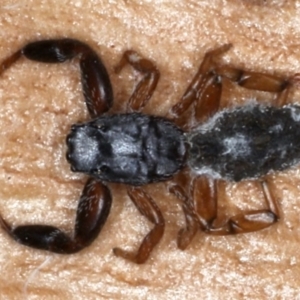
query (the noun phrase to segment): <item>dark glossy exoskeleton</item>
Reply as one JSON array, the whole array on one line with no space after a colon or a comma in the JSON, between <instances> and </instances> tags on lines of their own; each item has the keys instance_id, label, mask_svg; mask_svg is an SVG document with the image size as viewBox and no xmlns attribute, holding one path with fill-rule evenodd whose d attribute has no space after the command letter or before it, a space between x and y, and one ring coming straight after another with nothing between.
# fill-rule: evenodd
<instances>
[{"instance_id":1,"label":"dark glossy exoskeleton","mask_svg":"<svg viewBox=\"0 0 300 300\"><path fill-rule=\"evenodd\" d=\"M78 205L74 235L70 237L56 227L44 225L26 225L13 228L1 217L0 222L3 229L18 242L32 247L65 254L77 252L91 244L101 230L109 214L112 198L106 182L117 182L127 184L128 195L142 214L154 224L154 228L145 237L136 253L125 251L119 248L114 249L115 254L136 263L142 263L146 261L152 250L159 243L164 231L164 219L159 209L149 194L144 191L142 185L169 179L169 191L181 200L186 220L186 227L178 232L178 245L180 249L186 249L199 228L209 234L225 235L249 232L266 228L278 220L279 213L275 199L270 188L268 174L272 171L282 170L300 162L300 107L296 105L286 105L289 90L294 79L285 79L262 73L244 71L216 63L216 58L228 50L231 45L225 45L207 53L197 73L181 99L170 111L167 117L152 116L139 113L151 98L159 78L159 72L154 64L133 51L126 51L115 70L119 72L127 63L142 73L143 77L136 87L128 102L126 114L110 114L109 110L113 104L113 92L108 74L98 55L87 45L79 41L70 39L57 39L30 43L5 60L0 66L0 73L9 67L21 57L45 63L60 63L78 56L84 97L92 120L85 123L72 125L70 132L67 137L67 158L73 171L82 172L90 176L84 188ZM266 209L247 211L231 217L221 226L216 226L217 213L218 185L221 180L239 181L246 179L259 180L266 203ZM253 102L245 106L229 109L219 109L224 76L246 88L270 92L277 94L273 106L264 106Z\"/></svg>"}]
</instances>

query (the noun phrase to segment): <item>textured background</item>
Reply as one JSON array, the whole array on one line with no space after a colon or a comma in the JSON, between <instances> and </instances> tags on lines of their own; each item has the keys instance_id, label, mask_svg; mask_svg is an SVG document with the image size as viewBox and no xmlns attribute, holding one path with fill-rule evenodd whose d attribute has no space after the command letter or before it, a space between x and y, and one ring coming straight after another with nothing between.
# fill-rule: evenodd
<instances>
[{"instance_id":1,"label":"textured background","mask_svg":"<svg viewBox=\"0 0 300 300\"><path fill-rule=\"evenodd\" d=\"M227 299L299 299L300 245L299 219L300 207L300 180L299 167L272 176L282 216L279 223L264 231L239 236L213 237L199 233L190 247L184 253L176 248L176 233L184 223L179 202L167 193L165 182L146 187L162 210L166 220L166 231L162 241L145 265L135 265L113 256L111 249L116 246L124 246L128 249L135 249L150 226L139 214L126 195L124 186L111 185L114 197L112 211L100 236L91 246L76 255L64 256L32 249L15 243L0 229L0 299L224 299L225 294ZM113 67L126 49L134 49L155 62L162 73L159 85L145 112L164 116L171 106L179 100L207 50L231 41L233 48L220 60L235 67L281 75L286 77L300 71L300 1L242 0L165 1L161 0L103 1L99 0L51 1L16 1L2 0L0 6L0 60L30 41L56 37L72 37L86 42L94 48L104 60L110 74L114 89L116 110L122 110L124 101L128 99L137 76L129 67L119 75L113 74ZM75 62L51 66L22 60L0 78L0 187L0 212L12 224L31 223L45 223L57 226L71 232L77 201L85 180L84 176L70 173L65 157L65 136L72 123L87 118L79 81L78 67ZM220 215L228 216L241 210L264 207L260 191L254 183L224 184L225 196L220 203ZM224 103L240 104L252 97L269 102L271 96L263 93L251 93L229 84L224 93ZM297 102L299 95L296 88L290 100Z\"/></svg>"}]
</instances>

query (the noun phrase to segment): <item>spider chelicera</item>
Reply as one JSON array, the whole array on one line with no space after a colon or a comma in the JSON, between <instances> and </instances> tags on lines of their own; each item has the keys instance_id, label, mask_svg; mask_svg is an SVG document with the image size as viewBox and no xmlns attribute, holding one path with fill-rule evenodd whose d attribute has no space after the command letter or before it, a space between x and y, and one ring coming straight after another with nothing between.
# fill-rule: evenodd
<instances>
[{"instance_id":1,"label":"spider chelicera","mask_svg":"<svg viewBox=\"0 0 300 300\"><path fill-rule=\"evenodd\" d=\"M228 50L232 45L227 44L206 53L197 73L179 102L173 106L166 117L151 116L140 113L151 97L159 80L159 71L153 63L131 50L125 52L115 70L119 72L127 63L144 75L136 87L127 104L127 112L123 114L109 114L113 103L113 95L111 83L106 69L98 55L85 43L72 39L54 39L30 43L6 59L0 66L0 74L22 57L45 63L61 63L77 57L79 61L83 92L88 110L92 120L85 123L72 125L70 132L67 137L67 158L73 171L82 172L90 176L84 188L78 204L74 234L70 237L58 228L46 225L28 225L12 227L0 216L0 225L16 241L31 247L66 254L75 253L90 245L98 235L109 215L112 199L107 182L126 183L128 196L143 215L155 225L143 240L137 252L124 251L120 248L113 249L116 255L137 263L144 263L163 235L165 225L163 216L151 196L143 189L143 185L169 179L169 191L181 200L187 226L180 230L178 236L178 247L183 250L188 246L199 229L209 234L220 235L243 233L264 229L275 223L279 218L279 211L269 181L268 174L272 171L282 170L298 163L300 159L300 132L299 128L300 116L300 106L286 104L291 85L296 78L286 79L262 73L245 71L217 63L217 58ZM217 217L218 187L221 180L240 181L246 179L257 180L261 187L266 204L266 209L246 211L231 217L221 226L215 225ZM273 105L265 106L255 103L230 109L220 109L220 103L222 88L222 79L225 77L246 88L275 93L276 97Z\"/></svg>"}]
</instances>

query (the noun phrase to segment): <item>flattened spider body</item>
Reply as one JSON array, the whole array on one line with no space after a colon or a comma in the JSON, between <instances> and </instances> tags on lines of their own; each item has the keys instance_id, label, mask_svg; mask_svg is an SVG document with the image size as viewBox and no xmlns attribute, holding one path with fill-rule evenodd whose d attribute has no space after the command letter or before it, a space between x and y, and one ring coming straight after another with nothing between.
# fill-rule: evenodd
<instances>
[{"instance_id":1,"label":"flattened spider body","mask_svg":"<svg viewBox=\"0 0 300 300\"><path fill-rule=\"evenodd\" d=\"M169 179L187 163L193 173L200 175L206 175L216 179L223 179L236 182L246 179L254 179L267 174L271 171L283 170L298 163L300 159L300 107L296 105L291 105L281 108L253 104L221 111L199 126L189 132L185 133L173 123L164 118L145 115L138 113L107 115L86 123L73 125L71 133L67 137L68 152L67 157L73 171L85 173L100 180L135 185L141 185Z\"/></svg>"},{"instance_id":2,"label":"flattened spider body","mask_svg":"<svg viewBox=\"0 0 300 300\"><path fill-rule=\"evenodd\" d=\"M80 66L82 86L86 104L92 120L85 123L73 125L67 139L67 158L73 171L82 172L90 176L84 188L78 204L74 233L71 237L57 227L37 224L12 227L0 216L0 225L17 242L36 248L66 254L77 252L91 244L100 232L109 214L112 201L111 193L105 182L118 182L128 184L127 193L142 215L155 225L143 240L137 252L125 251L119 248L113 249L116 255L137 263L144 263L163 235L165 225L163 216L151 196L143 189L142 185L169 179L169 191L182 201L182 207L186 221L186 227L180 230L178 236L178 247L183 250L188 246L199 229L209 234L225 235L250 232L268 227L278 221L279 213L276 202L269 185L267 174L271 171L281 170L298 163L300 159L300 107L296 105L285 106L292 80L288 80L268 74L244 71L226 66L220 66L214 61L217 57L227 51L231 45L225 45L206 53L200 68L181 99L170 111L169 115L164 118L145 115L140 112L152 96L159 79L159 72L154 64L133 51L126 51L115 70L119 72L125 65L129 64L144 75L136 87L128 102L127 109L130 113L120 114L108 114L113 104L113 92L107 71L98 55L87 45L79 41L70 39L57 39L30 43L3 61L0 67L0 74L12 65L22 56L32 60L47 63L61 63L78 56ZM266 204L266 208L258 210L250 210L231 217L221 226L216 226L219 178L236 181L250 178L254 179L261 176L265 177L260 183ZM245 88L265 91L277 94L274 106L264 106L253 104L228 110L219 111L222 88L222 77L226 77ZM195 128L185 122L187 113L193 104L192 118L198 124ZM192 179L187 178L186 165L193 174Z\"/></svg>"}]
</instances>

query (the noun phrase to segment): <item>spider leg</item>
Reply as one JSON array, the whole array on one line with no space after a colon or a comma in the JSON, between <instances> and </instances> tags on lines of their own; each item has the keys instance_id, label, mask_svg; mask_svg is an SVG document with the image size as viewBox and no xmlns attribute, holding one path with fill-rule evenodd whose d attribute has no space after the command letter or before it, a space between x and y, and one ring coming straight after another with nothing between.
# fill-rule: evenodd
<instances>
[{"instance_id":1,"label":"spider leg","mask_svg":"<svg viewBox=\"0 0 300 300\"><path fill-rule=\"evenodd\" d=\"M135 263L140 264L144 263L148 258L153 249L159 242L163 236L165 224L164 219L158 207L154 201L143 189L135 187L129 187L127 190L129 196L142 215L146 217L148 220L154 224L154 228L146 235L141 244L137 252L126 251L120 248L114 248L113 250L115 255L131 261Z\"/></svg>"},{"instance_id":2,"label":"spider leg","mask_svg":"<svg viewBox=\"0 0 300 300\"><path fill-rule=\"evenodd\" d=\"M216 235L223 235L243 233L251 232L261 230L266 228L277 222L279 219L279 210L275 198L270 188L267 180L260 182L265 201L267 205L266 209L256 210L251 210L241 213L229 218L224 225L218 227L214 227L214 222L217 218L218 182L212 179L209 179L201 175L194 180L192 193L194 210L199 218L200 226L206 233Z\"/></svg>"},{"instance_id":3,"label":"spider leg","mask_svg":"<svg viewBox=\"0 0 300 300\"><path fill-rule=\"evenodd\" d=\"M218 196L218 183L216 180L203 176L198 176L193 181L192 187L191 191L187 192L183 189L181 184L178 183L171 186L170 191L173 194L183 202L183 210L186 222L186 226L179 231L177 241L178 247L183 251L189 245L196 234L199 228L208 234L217 235L226 235L251 232L261 230L270 226L279 220L279 210L275 198L270 188L267 180L260 182L264 196L267 205L267 209L256 210L252 210L238 214L228 219L225 224L219 227L215 227L214 224L217 218ZM183 182L179 180L178 182Z\"/></svg>"},{"instance_id":4,"label":"spider leg","mask_svg":"<svg viewBox=\"0 0 300 300\"><path fill-rule=\"evenodd\" d=\"M126 64L130 64L134 69L140 72L144 75L140 82L136 86L128 102L127 107L127 111L141 111L148 102L152 95L157 85L159 78L160 74L158 70L154 64L149 60L142 57L136 52L132 50L127 50L129 51L125 51L119 63L115 68L115 72L118 73L121 71Z\"/></svg>"},{"instance_id":5,"label":"spider leg","mask_svg":"<svg viewBox=\"0 0 300 300\"><path fill-rule=\"evenodd\" d=\"M77 252L90 245L98 235L106 221L109 214L112 200L109 189L102 183L90 178L87 182L80 198L77 211L74 234L71 238L57 227L45 225L24 225L13 228L0 216L0 225L14 240L22 244L35 248L63 254L68 254Z\"/></svg>"},{"instance_id":6,"label":"spider leg","mask_svg":"<svg viewBox=\"0 0 300 300\"><path fill-rule=\"evenodd\" d=\"M89 112L92 118L96 117L109 110L113 103L113 95L111 83L105 67L98 55L87 45L79 41L72 39L55 39L51 40L45 40L29 43L20 50L4 60L0 66L0 74L2 73L20 58L23 56L31 60L46 63L61 63L74 58L79 57L79 62L81 74L81 80L86 104Z\"/></svg>"},{"instance_id":7,"label":"spider leg","mask_svg":"<svg viewBox=\"0 0 300 300\"><path fill-rule=\"evenodd\" d=\"M172 107L169 113L174 122L180 126L188 127L185 113L193 103L196 123L203 123L211 116L218 111L220 104L222 89L222 77L225 77L239 85L245 88L255 90L268 92L276 94L274 105L279 106L287 105L287 100L292 87L295 82L299 82L299 73L290 78L284 78L269 74L258 72L246 71L228 66L220 66L216 61L218 57L226 52L230 49L231 44L227 44L206 53L202 62L196 74L179 102Z\"/></svg>"},{"instance_id":8,"label":"spider leg","mask_svg":"<svg viewBox=\"0 0 300 300\"><path fill-rule=\"evenodd\" d=\"M292 87L294 82L298 81L297 76L299 75L296 75L290 78L284 78L277 76L269 74L258 72L246 71L239 69L234 68L227 66L217 66L214 71L221 76L229 78L232 81L243 87L248 89L268 92L276 94L274 105L279 107L287 104L287 100Z\"/></svg>"},{"instance_id":9,"label":"spider leg","mask_svg":"<svg viewBox=\"0 0 300 300\"><path fill-rule=\"evenodd\" d=\"M191 105L195 102L195 117L197 122L203 122L210 116L217 112L219 108L222 89L221 81L218 75L214 71L214 59L228 51L232 44L226 44L222 46L206 53L202 62L196 74L179 102L172 107L170 111L170 116L174 121L177 124L182 126L185 122L183 118L184 113L188 110Z\"/></svg>"},{"instance_id":10,"label":"spider leg","mask_svg":"<svg viewBox=\"0 0 300 300\"><path fill-rule=\"evenodd\" d=\"M186 224L185 228L180 229L178 233L177 240L177 245L179 249L183 250L187 248L198 231L199 227L199 221L195 211L193 203L190 201L194 200L190 197L189 185L190 187L190 178L185 171L178 173L169 185L168 189L170 193L174 194L181 202Z\"/></svg>"},{"instance_id":11,"label":"spider leg","mask_svg":"<svg viewBox=\"0 0 300 300\"><path fill-rule=\"evenodd\" d=\"M274 196L271 191L268 181L261 182L261 185L267 205L266 209L249 211L233 216L222 227L214 227L214 222L217 218L218 190L219 183L213 179L204 176L200 176L193 179L192 185L190 185L189 180L184 172L180 172L173 180L168 190L181 200L186 223L186 227L179 231L177 243L180 249L184 249L190 244L199 227L208 234L223 235L250 232L263 229L272 225L279 219L279 211ZM170 113L174 121L181 126L189 127L190 125L185 126L186 120L185 113L193 103L194 114L196 123L202 123L219 110L222 90L222 77L225 77L248 89L252 89L276 93L276 105L281 106L287 103L287 99L293 83L299 81L298 75L288 79L262 73L254 72L244 71L226 66L218 66L215 61L218 56L226 52L232 46L228 44L206 53L204 59L191 83L180 101L171 109Z\"/></svg>"}]
</instances>

